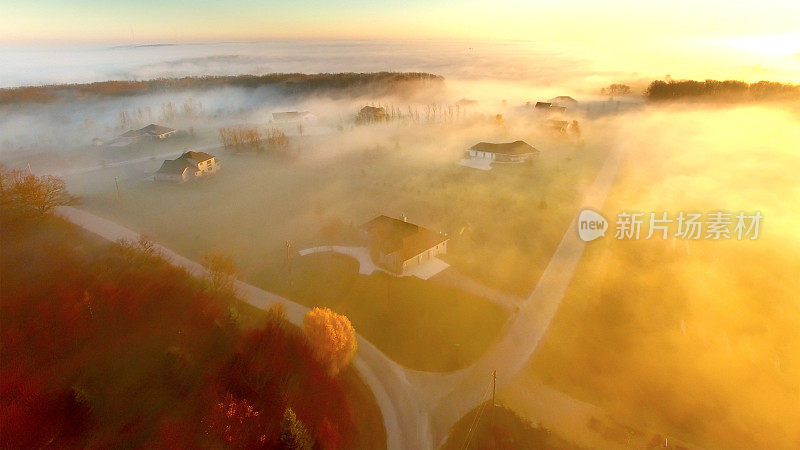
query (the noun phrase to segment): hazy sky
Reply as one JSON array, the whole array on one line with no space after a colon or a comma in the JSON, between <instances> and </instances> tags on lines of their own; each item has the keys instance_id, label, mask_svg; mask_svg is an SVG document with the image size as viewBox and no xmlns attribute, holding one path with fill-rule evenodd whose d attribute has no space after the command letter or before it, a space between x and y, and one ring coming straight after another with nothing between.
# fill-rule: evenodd
<instances>
[{"instance_id":1,"label":"hazy sky","mask_svg":"<svg viewBox=\"0 0 800 450\"><path fill-rule=\"evenodd\" d=\"M647 0L498 0L486 1L408 0L404 1L328 0L300 0L279 2L271 0L217 0L195 1L161 0L118 1L108 0L0 0L0 86L49 81L76 81L102 78L101 73L127 77L126 70L138 60L120 52L109 59L91 51L72 58L65 46L84 45L98 47L164 43L275 42L276 38L320 43L332 40L393 41L396 49L406 41L425 42L458 41L462 50L477 49L481 42L509 43L509 53L501 49L483 54L508 53L501 69L524 73L536 69L537 62L523 62L541 51L592 64L585 71L596 76L617 76L617 71L630 74L626 78L671 76L690 78L730 78L800 82L800 0L737 1L733 0L673 0L668 2ZM313 63L317 55L295 54L291 46L261 55L248 50L253 58L260 58L258 71L287 69L279 63L289 57ZM426 64L406 64L392 61L390 51L365 60L374 63L364 70L428 70L440 73L436 61ZM199 52L205 57L241 55L240 50L224 53L216 46L209 52L184 48L164 61L180 61ZM438 47L432 45L421 58L452 58L452 54L438 54ZM33 46L48 45L51 53L38 53ZM357 70L331 65L318 70ZM477 51L472 59L482 58ZM487 60L485 66L497 63Z\"/></svg>"},{"instance_id":2,"label":"hazy sky","mask_svg":"<svg viewBox=\"0 0 800 450\"><path fill-rule=\"evenodd\" d=\"M543 0L539 1L499 0L487 1L407 0L403 1L331 0L217 0L195 1L162 0L115 1L111 0L0 0L0 40L5 41L82 41L149 42L154 41L283 38L456 38L550 40L609 43L631 39L659 39L679 37L743 37L800 33L800 2L793 0L736 1L730 0L691 1L605 0Z\"/></svg>"}]
</instances>

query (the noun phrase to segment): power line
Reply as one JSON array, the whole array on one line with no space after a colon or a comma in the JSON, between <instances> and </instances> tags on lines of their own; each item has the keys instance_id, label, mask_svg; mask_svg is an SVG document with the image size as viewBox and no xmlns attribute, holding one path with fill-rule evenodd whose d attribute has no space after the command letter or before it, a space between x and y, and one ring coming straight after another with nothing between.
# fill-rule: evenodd
<instances>
[{"instance_id":1,"label":"power line","mask_svg":"<svg viewBox=\"0 0 800 450\"><path fill-rule=\"evenodd\" d=\"M483 400L479 409L469 428L468 427L467 439L465 443L464 449L467 450L471 441L476 426L479 422L481 416L488 402L489 392L493 390L494 384L494 378L487 386L486 391L482 397L482 401Z\"/></svg>"}]
</instances>

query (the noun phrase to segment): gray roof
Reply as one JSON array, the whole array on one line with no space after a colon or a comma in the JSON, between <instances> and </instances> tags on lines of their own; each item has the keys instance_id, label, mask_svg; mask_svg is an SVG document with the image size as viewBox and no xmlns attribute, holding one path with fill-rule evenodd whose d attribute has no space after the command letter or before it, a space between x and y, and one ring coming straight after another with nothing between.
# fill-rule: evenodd
<instances>
[{"instance_id":1,"label":"gray roof","mask_svg":"<svg viewBox=\"0 0 800 450\"><path fill-rule=\"evenodd\" d=\"M188 168L192 167L191 163L187 159L179 158L174 160L165 160L162 165L156 173L169 174L181 174Z\"/></svg>"},{"instance_id":2,"label":"gray roof","mask_svg":"<svg viewBox=\"0 0 800 450\"><path fill-rule=\"evenodd\" d=\"M159 125L154 124L150 124L138 130L130 130L119 136L122 137L130 137L153 136L157 136L169 133L175 132L176 130L171 128Z\"/></svg>"},{"instance_id":3,"label":"gray roof","mask_svg":"<svg viewBox=\"0 0 800 450\"><path fill-rule=\"evenodd\" d=\"M204 152L187 151L180 156L179 159L187 159L195 161L197 163L203 162L214 158L214 156Z\"/></svg>"},{"instance_id":4,"label":"gray roof","mask_svg":"<svg viewBox=\"0 0 800 450\"><path fill-rule=\"evenodd\" d=\"M434 232L428 229L403 220L381 215L364 224L359 228L370 234L373 245L386 254L397 252L401 261L405 261L449 239L446 235Z\"/></svg>"},{"instance_id":5,"label":"gray roof","mask_svg":"<svg viewBox=\"0 0 800 450\"><path fill-rule=\"evenodd\" d=\"M558 96L553 98L548 101L552 103L556 104L560 102L565 102L573 104L577 104L579 102L573 98L569 96L565 96L561 95L563 96Z\"/></svg>"},{"instance_id":6,"label":"gray roof","mask_svg":"<svg viewBox=\"0 0 800 450\"><path fill-rule=\"evenodd\" d=\"M175 132L176 130L171 128L159 125L154 124L150 124L138 130L145 134L156 135L160 135L168 133Z\"/></svg>"},{"instance_id":7,"label":"gray roof","mask_svg":"<svg viewBox=\"0 0 800 450\"><path fill-rule=\"evenodd\" d=\"M157 173L180 174L187 168L196 169L197 164L208 160L214 158L214 156L204 152L199 152L189 151L184 153L179 157L174 160L165 160Z\"/></svg>"},{"instance_id":8,"label":"gray roof","mask_svg":"<svg viewBox=\"0 0 800 450\"><path fill-rule=\"evenodd\" d=\"M481 142L469 148L469 150L510 155L514 155L534 153L538 153L539 151L522 140L518 140L510 143L493 143Z\"/></svg>"}]
</instances>

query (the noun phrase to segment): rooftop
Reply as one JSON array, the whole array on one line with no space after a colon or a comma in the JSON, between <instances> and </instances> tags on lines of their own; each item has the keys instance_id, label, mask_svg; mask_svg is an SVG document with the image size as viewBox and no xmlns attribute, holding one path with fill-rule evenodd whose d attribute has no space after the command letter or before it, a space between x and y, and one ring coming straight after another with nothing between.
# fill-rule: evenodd
<instances>
[{"instance_id":1,"label":"rooftop","mask_svg":"<svg viewBox=\"0 0 800 450\"><path fill-rule=\"evenodd\" d=\"M534 153L538 153L540 151L521 140L508 143L493 143L481 142L469 148L469 150L510 155L514 155Z\"/></svg>"},{"instance_id":2,"label":"rooftop","mask_svg":"<svg viewBox=\"0 0 800 450\"><path fill-rule=\"evenodd\" d=\"M171 128L159 125L154 124L150 124L138 130L130 130L119 136L128 138L131 137L152 136L156 136L168 133L175 132L176 130Z\"/></svg>"},{"instance_id":3,"label":"rooftop","mask_svg":"<svg viewBox=\"0 0 800 450\"><path fill-rule=\"evenodd\" d=\"M182 174L187 168L191 167L191 163L185 159L180 158L173 160L165 160L162 165L157 172L165 174Z\"/></svg>"},{"instance_id":4,"label":"rooftop","mask_svg":"<svg viewBox=\"0 0 800 450\"><path fill-rule=\"evenodd\" d=\"M373 245L377 246L380 251L387 254L397 252L401 260L405 261L449 239L444 234L438 233L412 223L403 220L381 215L362 225L361 229L369 233L374 240Z\"/></svg>"},{"instance_id":5,"label":"rooftop","mask_svg":"<svg viewBox=\"0 0 800 450\"><path fill-rule=\"evenodd\" d=\"M204 152L187 151L180 156L179 159L189 159L194 161L198 163L206 161L214 158L214 156Z\"/></svg>"}]
</instances>

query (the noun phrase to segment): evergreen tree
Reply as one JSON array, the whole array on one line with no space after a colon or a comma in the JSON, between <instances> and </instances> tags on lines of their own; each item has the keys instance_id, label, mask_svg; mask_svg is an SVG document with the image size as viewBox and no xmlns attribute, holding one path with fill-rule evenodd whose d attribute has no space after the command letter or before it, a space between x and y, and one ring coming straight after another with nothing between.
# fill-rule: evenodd
<instances>
[{"instance_id":1,"label":"evergreen tree","mask_svg":"<svg viewBox=\"0 0 800 450\"><path fill-rule=\"evenodd\" d=\"M287 408L284 412L281 422L281 430L280 434L281 448L289 450L311 450L314 446L314 439L309 433L306 427L296 416L294 412L291 408Z\"/></svg>"}]
</instances>

